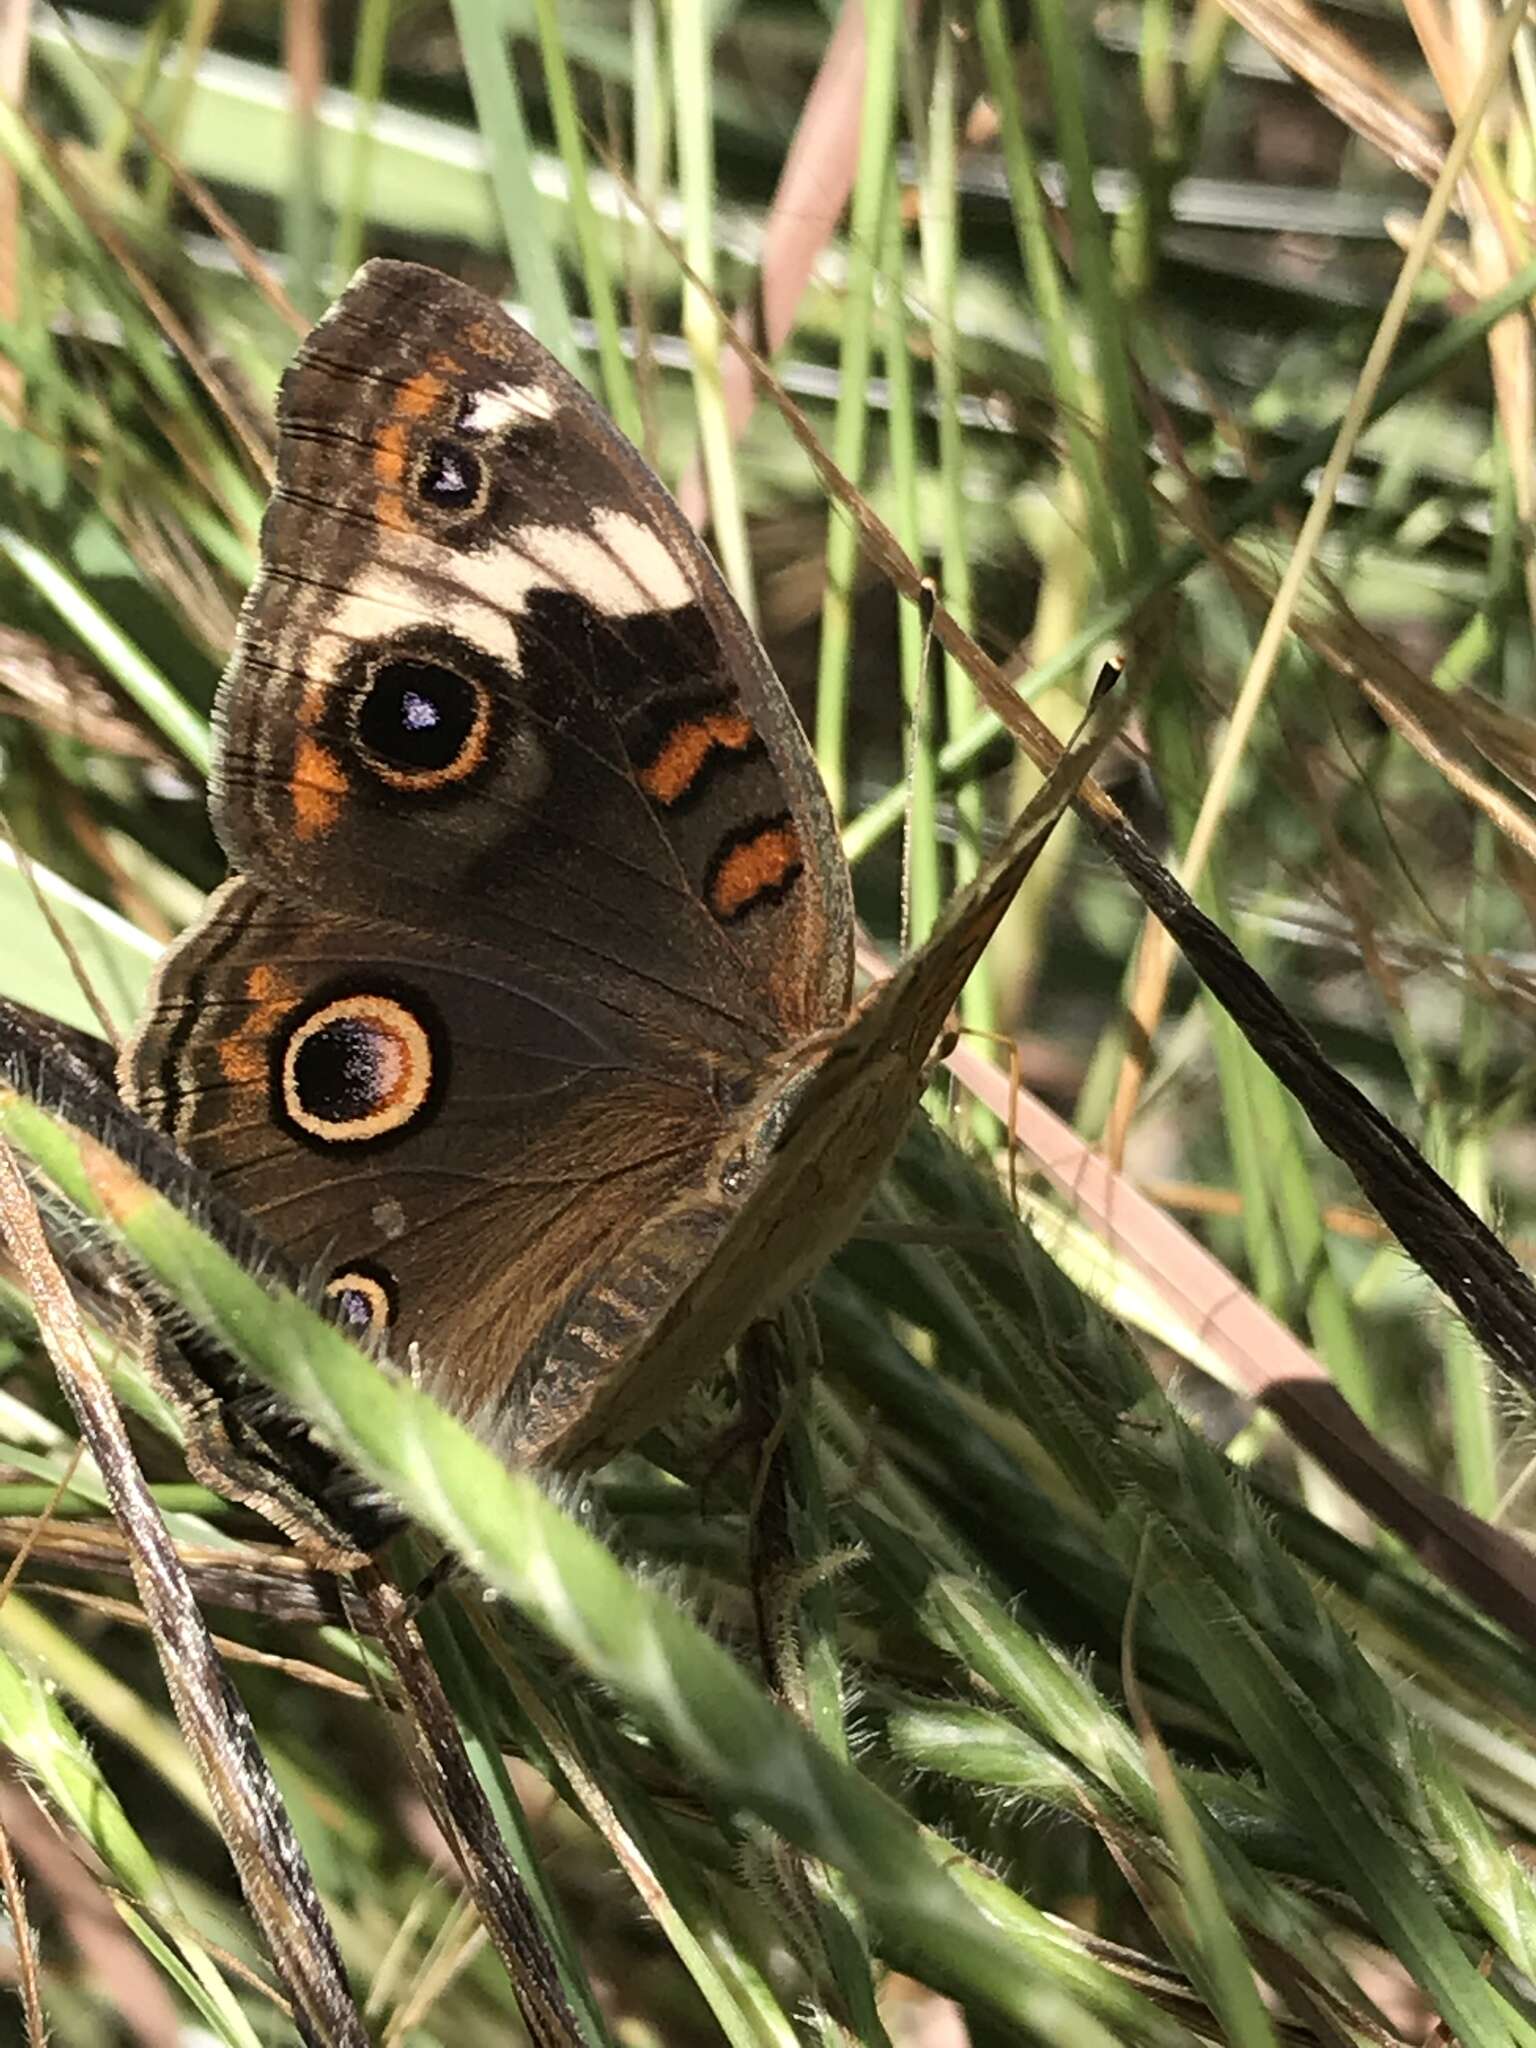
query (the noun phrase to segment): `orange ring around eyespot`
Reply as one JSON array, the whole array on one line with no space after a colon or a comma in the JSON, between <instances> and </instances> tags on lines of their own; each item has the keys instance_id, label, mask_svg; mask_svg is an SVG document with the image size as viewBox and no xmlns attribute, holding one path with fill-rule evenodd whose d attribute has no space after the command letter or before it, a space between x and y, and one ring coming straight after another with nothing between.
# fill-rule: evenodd
<instances>
[{"instance_id":1,"label":"orange ring around eyespot","mask_svg":"<svg viewBox=\"0 0 1536 2048\"><path fill-rule=\"evenodd\" d=\"M389 1289L379 1277L363 1268L348 1267L339 1270L325 1283L323 1294L325 1299L334 1300L346 1293L359 1295L367 1305L369 1313L368 1329L371 1334L387 1330L395 1315L395 1304Z\"/></svg>"},{"instance_id":2,"label":"orange ring around eyespot","mask_svg":"<svg viewBox=\"0 0 1536 2048\"><path fill-rule=\"evenodd\" d=\"M362 992L339 997L303 1019L283 1046L281 1066L282 1107L297 1129L323 1142L344 1144L377 1139L405 1130L427 1104L433 1084L434 1056L430 1035L420 1020L400 1001L380 993ZM340 1040L331 1052L339 1067L358 1069L371 1057L375 1067L373 1097L360 1115L324 1115L304 1100L299 1069L304 1056L325 1033L342 1034L352 1026L350 1046ZM355 1072L351 1080L370 1078Z\"/></svg>"},{"instance_id":3,"label":"orange ring around eyespot","mask_svg":"<svg viewBox=\"0 0 1536 2048\"><path fill-rule=\"evenodd\" d=\"M444 662L436 664L460 681L473 693L475 705L472 722L455 758L442 767L431 769L404 769L391 764L376 748L368 745L357 731L358 712L374 685L379 671L370 670L366 684L352 698L351 725L369 773L388 785L406 792L429 793L468 779L484 765L490 743L493 715L492 693L483 682Z\"/></svg>"}]
</instances>

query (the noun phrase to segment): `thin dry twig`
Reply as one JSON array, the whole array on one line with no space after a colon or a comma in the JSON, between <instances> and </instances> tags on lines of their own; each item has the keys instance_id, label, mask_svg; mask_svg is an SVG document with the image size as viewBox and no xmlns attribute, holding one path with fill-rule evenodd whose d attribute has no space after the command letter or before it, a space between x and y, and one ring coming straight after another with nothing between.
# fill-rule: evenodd
<instances>
[{"instance_id":1,"label":"thin dry twig","mask_svg":"<svg viewBox=\"0 0 1536 2048\"><path fill-rule=\"evenodd\" d=\"M1303 0L1222 0L1228 13L1283 65L1308 84L1319 99L1353 131L1382 150L1390 160L1429 186L1435 182L1444 164L1443 126L1413 103L1348 35Z\"/></svg>"},{"instance_id":2,"label":"thin dry twig","mask_svg":"<svg viewBox=\"0 0 1536 2048\"><path fill-rule=\"evenodd\" d=\"M12 1855L9 1836L0 1812L0 1891L4 1897L17 1964L19 1993L23 2009L28 2048L45 2048L47 2029L39 1981L37 1940L26 1906L24 1886Z\"/></svg>"}]
</instances>

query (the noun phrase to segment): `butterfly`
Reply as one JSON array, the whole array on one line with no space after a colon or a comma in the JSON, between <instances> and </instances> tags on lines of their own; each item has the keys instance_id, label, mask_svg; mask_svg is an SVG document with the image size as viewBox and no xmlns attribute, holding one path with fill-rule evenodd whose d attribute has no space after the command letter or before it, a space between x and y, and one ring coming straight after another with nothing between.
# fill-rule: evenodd
<instances>
[{"instance_id":1,"label":"butterfly","mask_svg":"<svg viewBox=\"0 0 1536 2048\"><path fill-rule=\"evenodd\" d=\"M261 561L219 697L212 816L234 872L164 958L118 1074L123 1093L314 1282L344 1327L383 1346L505 1457L518 1463L595 1461L636 1438L744 1331L806 1280L853 1227L923 1090L925 1068L958 991L1086 762L1069 755L988 868L894 977L854 1006L851 882L813 756L782 686L703 545L647 464L555 358L490 300L428 267L380 260L366 265L301 347L281 386L276 488L262 528Z\"/></svg>"}]
</instances>

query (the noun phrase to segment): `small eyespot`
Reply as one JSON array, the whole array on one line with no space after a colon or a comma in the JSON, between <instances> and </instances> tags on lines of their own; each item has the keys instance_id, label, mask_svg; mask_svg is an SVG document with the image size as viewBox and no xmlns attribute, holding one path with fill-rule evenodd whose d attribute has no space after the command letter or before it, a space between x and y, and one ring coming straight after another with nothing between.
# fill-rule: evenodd
<instances>
[{"instance_id":1,"label":"small eyespot","mask_svg":"<svg viewBox=\"0 0 1536 2048\"><path fill-rule=\"evenodd\" d=\"M490 694L482 683L440 663L424 659L398 658L374 667L353 711L354 728L368 767L382 779L398 789L428 792L465 780L486 760L492 721Z\"/></svg>"},{"instance_id":2,"label":"small eyespot","mask_svg":"<svg viewBox=\"0 0 1536 2048\"><path fill-rule=\"evenodd\" d=\"M335 1320L354 1339L383 1333L393 1324L398 1312L398 1291L394 1277L384 1266L372 1261L355 1261L339 1267L326 1282L323 1295Z\"/></svg>"},{"instance_id":3,"label":"small eyespot","mask_svg":"<svg viewBox=\"0 0 1536 2048\"><path fill-rule=\"evenodd\" d=\"M417 477L417 493L429 505L448 511L462 511L475 506L482 495L485 473L481 459L470 450L452 441L437 439L428 447Z\"/></svg>"},{"instance_id":4,"label":"small eyespot","mask_svg":"<svg viewBox=\"0 0 1536 2048\"><path fill-rule=\"evenodd\" d=\"M359 991L324 1001L301 1016L275 1044L278 1110L287 1127L324 1145L365 1142L398 1136L418 1122L441 1091L443 1061L424 1016L399 998L374 991Z\"/></svg>"}]
</instances>

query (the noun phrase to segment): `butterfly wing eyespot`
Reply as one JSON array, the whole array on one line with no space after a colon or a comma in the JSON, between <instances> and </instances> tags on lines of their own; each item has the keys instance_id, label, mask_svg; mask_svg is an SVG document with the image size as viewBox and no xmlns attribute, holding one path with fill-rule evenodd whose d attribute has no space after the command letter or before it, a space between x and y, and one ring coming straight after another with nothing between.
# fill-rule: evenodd
<instances>
[{"instance_id":1,"label":"butterfly wing eyespot","mask_svg":"<svg viewBox=\"0 0 1536 2048\"><path fill-rule=\"evenodd\" d=\"M467 780L487 764L493 721L490 693L481 681L439 661L407 655L375 663L352 711L353 724L367 767L379 778L400 790L430 792Z\"/></svg>"},{"instance_id":2,"label":"butterfly wing eyespot","mask_svg":"<svg viewBox=\"0 0 1536 2048\"><path fill-rule=\"evenodd\" d=\"M430 509L459 516L474 516L483 509L489 492L489 474L487 466L476 453L461 443L445 437L438 437L428 443L417 468L415 483L417 497Z\"/></svg>"},{"instance_id":3,"label":"butterfly wing eyespot","mask_svg":"<svg viewBox=\"0 0 1536 2048\"><path fill-rule=\"evenodd\" d=\"M344 1263L333 1272L321 1291L333 1317L353 1339L382 1335L394 1324L399 1312L398 1288L393 1274L378 1261L360 1260Z\"/></svg>"},{"instance_id":4,"label":"butterfly wing eyespot","mask_svg":"<svg viewBox=\"0 0 1536 2048\"><path fill-rule=\"evenodd\" d=\"M376 1146L422 1129L441 1103L446 1082L448 1058L447 1035L431 1004L417 992L400 989L331 987L290 1015L272 1036L270 1052L273 1110L280 1126L305 1143L322 1148Z\"/></svg>"},{"instance_id":5,"label":"butterfly wing eyespot","mask_svg":"<svg viewBox=\"0 0 1536 2048\"><path fill-rule=\"evenodd\" d=\"M495 778L508 804L524 804L544 793L551 772L547 751L519 696L516 643L510 639L503 660L447 626L425 623L357 641L322 700L317 724L325 750L352 771L349 787L371 785L387 810L398 816L401 795L423 805L451 804L481 792Z\"/></svg>"}]
</instances>

